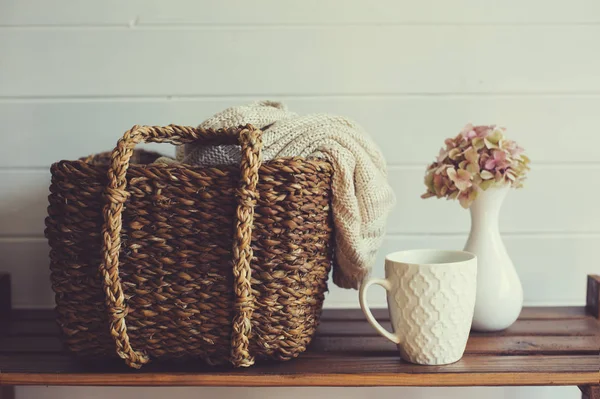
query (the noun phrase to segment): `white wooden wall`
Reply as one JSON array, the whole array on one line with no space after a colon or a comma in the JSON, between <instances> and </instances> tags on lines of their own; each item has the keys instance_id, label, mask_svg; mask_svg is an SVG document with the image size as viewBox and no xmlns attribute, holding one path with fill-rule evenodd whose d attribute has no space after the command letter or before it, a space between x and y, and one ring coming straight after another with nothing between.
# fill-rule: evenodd
<instances>
[{"instance_id":1,"label":"white wooden wall","mask_svg":"<svg viewBox=\"0 0 600 399\"><path fill-rule=\"evenodd\" d=\"M300 113L323 112L342 114L357 120L376 138L390 165L390 180L399 198L374 274L382 274L382 255L395 250L423 247L462 248L469 225L468 214L453 202L420 199L423 171L447 136L454 135L466 122L503 124L509 128L509 134L527 149L534 163L526 189L510 194L503 211L501 228L522 280L527 304L583 304L585 275L600 270L595 257L600 239L600 177L600 51L600 2L596 0L377 0L307 0L299 2L274 0L162 0L0 0L0 255L0 271L12 272L15 283L14 304L19 307L52 307L47 268L47 248L43 234L50 163L111 148L123 131L135 124L196 124L224 107L260 99L280 99ZM579 397L576 388L386 389L147 389L21 388L18 398L112 398L208 397L347 396L353 399L373 396L423 398ZM327 300L327 307L357 306L356 292L332 288ZM384 305L383 293L375 292L372 303Z\"/></svg>"}]
</instances>

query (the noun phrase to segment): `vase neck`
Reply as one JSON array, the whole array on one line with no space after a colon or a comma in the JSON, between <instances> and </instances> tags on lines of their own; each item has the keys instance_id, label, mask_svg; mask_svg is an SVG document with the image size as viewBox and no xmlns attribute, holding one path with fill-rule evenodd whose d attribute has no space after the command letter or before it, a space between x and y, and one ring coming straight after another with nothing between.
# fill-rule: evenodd
<instances>
[{"instance_id":1,"label":"vase neck","mask_svg":"<svg viewBox=\"0 0 600 399\"><path fill-rule=\"evenodd\" d=\"M503 202L511 186L506 185L501 187L492 187L487 190L481 192L475 201L471 205L470 210L472 227L480 227L484 226L498 229L498 222L500 210Z\"/></svg>"}]
</instances>

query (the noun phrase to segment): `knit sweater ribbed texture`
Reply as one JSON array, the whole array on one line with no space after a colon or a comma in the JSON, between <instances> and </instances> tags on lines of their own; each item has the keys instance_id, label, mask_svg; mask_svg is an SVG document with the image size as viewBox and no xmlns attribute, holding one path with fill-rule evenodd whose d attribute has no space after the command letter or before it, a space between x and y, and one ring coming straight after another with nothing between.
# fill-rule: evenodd
<instances>
[{"instance_id":1,"label":"knit sweater ribbed texture","mask_svg":"<svg viewBox=\"0 0 600 399\"><path fill-rule=\"evenodd\" d=\"M301 116L289 111L281 102L261 101L252 104L228 108L203 122L200 127L218 129L251 124L259 128L269 127L263 132L263 161L281 157L299 156L310 158L323 158L329 160L335 168L332 183L332 207L335 230L335 255L337 264L333 271L333 280L336 285L345 288L357 288L372 266L385 234L386 219L395 202L395 197L387 179L386 164L381 152L371 138L359 125L343 117L321 114ZM194 165L212 165L240 163L240 147L228 145L208 147L193 143L177 148L177 159L181 162Z\"/></svg>"}]
</instances>

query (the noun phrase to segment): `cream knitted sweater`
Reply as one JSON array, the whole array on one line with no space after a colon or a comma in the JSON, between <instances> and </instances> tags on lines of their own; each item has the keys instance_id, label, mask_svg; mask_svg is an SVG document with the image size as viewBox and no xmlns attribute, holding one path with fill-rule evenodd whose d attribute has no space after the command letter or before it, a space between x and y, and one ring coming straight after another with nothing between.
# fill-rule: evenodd
<instances>
[{"instance_id":1,"label":"cream knitted sweater","mask_svg":"<svg viewBox=\"0 0 600 399\"><path fill-rule=\"evenodd\" d=\"M259 128L271 125L263 134L263 159L267 160L282 157L296 156L325 158L333 164L334 170L332 185L332 206L335 229L336 257L337 266L333 272L334 284L344 288L357 288L365 275L369 272L384 237L387 216L395 202L395 196L387 180L386 164L381 152L365 131L352 121L341 117L322 114L300 116L290 111L281 103L262 101L247 105L228 108L202 123L201 127L214 129L251 124ZM235 146L206 147L195 144L188 144L177 148L177 159L184 163L196 165L209 165L239 163L241 151Z\"/></svg>"}]
</instances>

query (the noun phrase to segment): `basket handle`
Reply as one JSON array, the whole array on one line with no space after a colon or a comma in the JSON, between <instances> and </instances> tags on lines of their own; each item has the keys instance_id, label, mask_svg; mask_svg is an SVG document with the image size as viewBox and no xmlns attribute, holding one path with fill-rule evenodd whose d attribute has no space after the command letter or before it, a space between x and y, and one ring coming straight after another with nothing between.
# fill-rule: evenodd
<instances>
[{"instance_id":1,"label":"basket handle","mask_svg":"<svg viewBox=\"0 0 600 399\"><path fill-rule=\"evenodd\" d=\"M123 290L119 276L119 256L121 245L122 214L125 202L128 197L126 175L134 147L141 142L165 142L175 144L184 144L198 141L208 144L240 144L242 153L240 185L236 192L237 203L236 220L233 242L233 268L235 300L231 342L231 362L236 366L246 367L252 365L254 361L249 352L249 337L254 304L250 281L251 277L250 263L252 258L251 238L254 216L254 207L258 198L256 188L258 181L258 171L261 164L262 132L251 125L242 128L217 130L171 125L165 127L136 125L125 133L112 152L108 175L108 184L105 191L105 205L103 209L104 223L102 231L103 243L103 257L100 269L102 274L107 309L109 314L110 332L116 344L116 352L130 367L139 368L150 360L145 353L135 351L131 346L125 321L125 317L127 312Z\"/></svg>"}]
</instances>

